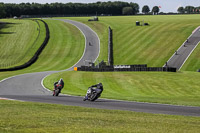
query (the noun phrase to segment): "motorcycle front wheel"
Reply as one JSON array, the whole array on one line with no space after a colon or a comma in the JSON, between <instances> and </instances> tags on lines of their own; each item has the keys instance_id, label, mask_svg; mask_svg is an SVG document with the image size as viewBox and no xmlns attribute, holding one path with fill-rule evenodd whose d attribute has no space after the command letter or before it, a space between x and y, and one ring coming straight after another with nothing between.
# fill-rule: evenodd
<instances>
[{"instance_id":1,"label":"motorcycle front wheel","mask_svg":"<svg viewBox=\"0 0 200 133\"><path fill-rule=\"evenodd\" d=\"M97 93L93 93L91 96L90 101L95 101L98 97L97 96L98 94Z\"/></svg>"}]
</instances>

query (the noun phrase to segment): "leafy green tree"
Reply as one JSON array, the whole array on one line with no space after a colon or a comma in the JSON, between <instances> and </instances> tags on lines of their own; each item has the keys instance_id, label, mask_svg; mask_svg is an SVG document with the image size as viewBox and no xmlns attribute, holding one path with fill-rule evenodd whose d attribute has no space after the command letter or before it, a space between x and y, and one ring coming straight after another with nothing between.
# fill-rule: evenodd
<instances>
[{"instance_id":1,"label":"leafy green tree","mask_svg":"<svg viewBox=\"0 0 200 133\"><path fill-rule=\"evenodd\" d=\"M139 13L139 8L140 8L138 4L136 3L132 3L131 1L130 5L133 9L133 14L135 14Z\"/></svg>"},{"instance_id":2,"label":"leafy green tree","mask_svg":"<svg viewBox=\"0 0 200 133\"><path fill-rule=\"evenodd\" d=\"M89 4L83 3L56 3L58 2L49 4L48 3L44 4L32 3L9 4L4 4L5 7L6 17L10 17L24 15L93 15L97 13L100 14L118 15L122 15L123 13L123 8L126 7L130 7L133 9L129 9L132 15L133 14L137 14L139 11L139 5L136 3L131 3L120 1L110 2L112 1L104 2L99 2L101 1L94 3L87 3Z\"/></svg>"},{"instance_id":3,"label":"leafy green tree","mask_svg":"<svg viewBox=\"0 0 200 133\"><path fill-rule=\"evenodd\" d=\"M122 11L122 14L125 15L132 15L133 13L133 8L131 7L124 7Z\"/></svg>"},{"instance_id":4,"label":"leafy green tree","mask_svg":"<svg viewBox=\"0 0 200 133\"><path fill-rule=\"evenodd\" d=\"M192 6L186 6L185 9L186 13L188 13L189 14L194 12L194 7Z\"/></svg>"},{"instance_id":5,"label":"leafy green tree","mask_svg":"<svg viewBox=\"0 0 200 133\"><path fill-rule=\"evenodd\" d=\"M152 11L154 15L158 14L160 10L158 6L154 6L152 10Z\"/></svg>"},{"instance_id":6,"label":"leafy green tree","mask_svg":"<svg viewBox=\"0 0 200 133\"><path fill-rule=\"evenodd\" d=\"M145 5L144 7L143 5L142 12L142 13L147 14L148 14L150 10L149 6Z\"/></svg>"},{"instance_id":7,"label":"leafy green tree","mask_svg":"<svg viewBox=\"0 0 200 133\"><path fill-rule=\"evenodd\" d=\"M6 14L4 4L2 3L0 3L0 18L6 17L5 16Z\"/></svg>"},{"instance_id":8,"label":"leafy green tree","mask_svg":"<svg viewBox=\"0 0 200 133\"><path fill-rule=\"evenodd\" d=\"M185 11L184 7L180 7L177 9L178 13L179 13L183 14Z\"/></svg>"}]
</instances>

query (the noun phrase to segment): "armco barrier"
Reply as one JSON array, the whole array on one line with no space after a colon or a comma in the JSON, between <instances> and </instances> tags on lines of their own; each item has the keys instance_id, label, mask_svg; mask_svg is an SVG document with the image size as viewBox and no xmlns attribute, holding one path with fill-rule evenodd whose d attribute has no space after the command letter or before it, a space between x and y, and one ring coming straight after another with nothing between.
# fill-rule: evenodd
<instances>
[{"instance_id":1,"label":"armco barrier","mask_svg":"<svg viewBox=\"0 0 200 133\"><path fill-rule=\"evenodd\" d=\"M50 37L49 32L49 28L46 22L40 19L36 19L42 21L45 25L46 32L46 36L44 41L40 47L36 52L34 55L29 61L22 65L13 67L11 68L0 69L0 71L13 71L23 69L28 67L34 63L35 63L35 62L38 58L38 57L41 53L47 44L49 40Z\"/></svg>"}]
</instances>

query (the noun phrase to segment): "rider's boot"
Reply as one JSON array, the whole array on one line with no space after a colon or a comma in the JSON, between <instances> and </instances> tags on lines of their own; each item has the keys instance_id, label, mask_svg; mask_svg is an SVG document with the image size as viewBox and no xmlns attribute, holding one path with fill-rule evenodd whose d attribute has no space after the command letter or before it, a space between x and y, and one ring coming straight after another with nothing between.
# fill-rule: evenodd
<instances>
[{"instance_id":1,"label":"rider's boot","mask_svg":"<svg viewBox=\"0 0 200 133\"><path fill-rule=\"evenodd\" d=\"M53 91L53 96L55 96L55 88Z\"/></svg>"}]
</instances>

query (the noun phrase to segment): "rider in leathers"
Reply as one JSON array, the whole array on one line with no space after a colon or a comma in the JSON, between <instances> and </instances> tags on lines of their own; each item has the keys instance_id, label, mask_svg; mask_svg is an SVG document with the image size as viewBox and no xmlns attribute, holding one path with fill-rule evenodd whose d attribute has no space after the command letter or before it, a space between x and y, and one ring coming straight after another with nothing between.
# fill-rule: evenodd
<instances>
[{"instance_id":1,"label":"rider in leathers","mask_svg":"<svg viewBox=\"0 0 200 133\"><path fill-rule=\"evenodd\" d=\"M90 87L88 88L92 88L91 89L96 91L97 93L101 93L103 91L103 87L102 83L97 83L99 84L93 85ZM88 100L88 98L87 93L84 99L84 100ZM95 88L94 89L94 87L95 87Z\"/></svg>"},{"instance_id":2,"label":"rider in leathers","mask_svg":"<svg viewBox=\"0 0 200 133\"><path fill-rule=\"evenodd\" d=\"M56 88L60 87L62 89L64 86L64 82L62 78L59 80L59 81L54 83L54 85L53 95L54 97L55 93Z\"/></svg>"}]
</instances>

